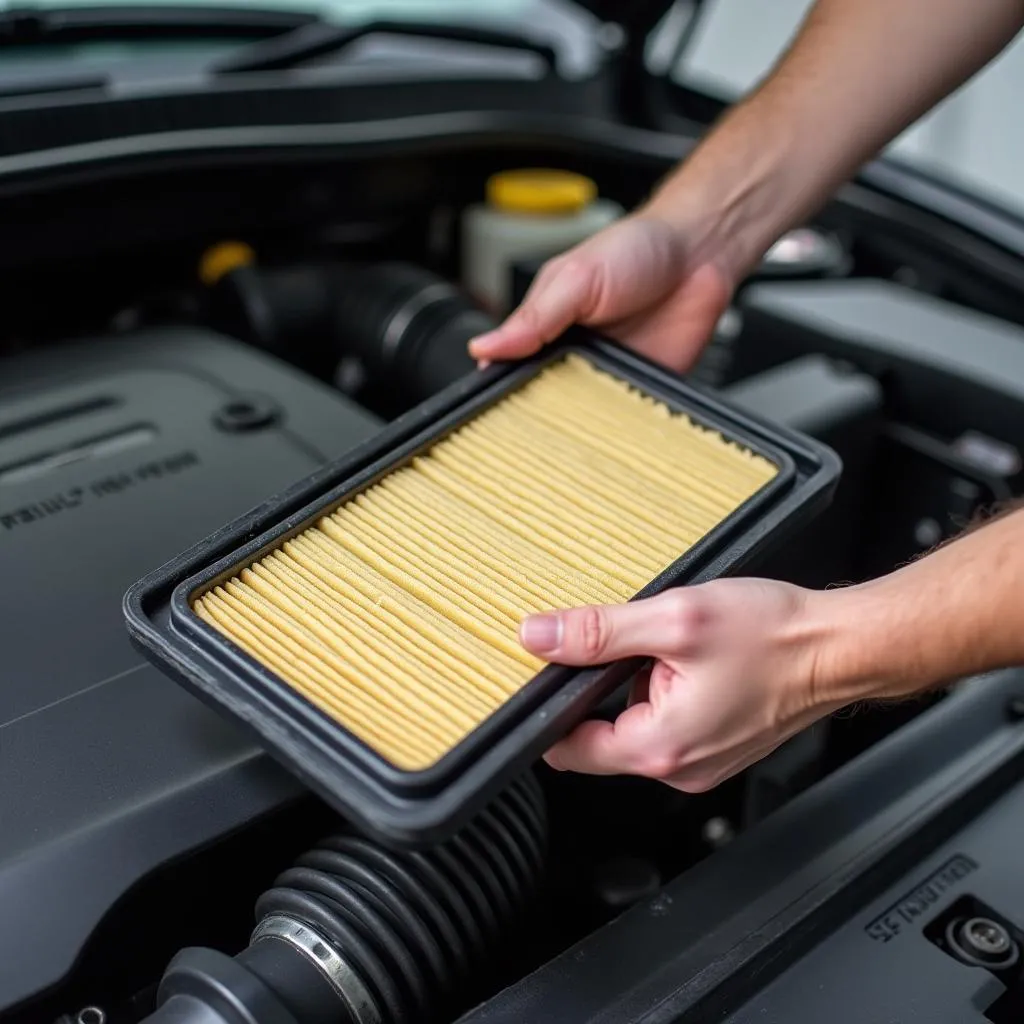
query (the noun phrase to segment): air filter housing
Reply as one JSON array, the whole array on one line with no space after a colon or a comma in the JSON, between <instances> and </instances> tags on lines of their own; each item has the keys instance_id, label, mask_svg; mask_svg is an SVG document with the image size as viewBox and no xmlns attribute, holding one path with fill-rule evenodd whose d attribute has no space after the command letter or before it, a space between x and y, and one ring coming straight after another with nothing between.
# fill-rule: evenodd
<instances>
[{"instance_id":1,"label":"air filter housing","mask_svg":"<svg viewBox=\"0 0 1024 1024\"><path fill-rule=\"evenodd\" d=\"M265 745L340 812L389 840L411 843L444 838L638 667L631 663L584 670L547 665L521 649L516 630L524 615L549 608L624 601L734 571L829 499L840 471L837 457L818 443L752 421L614 344L575 332L528 363L490 367L425 403L346 459L222 531L132 588L125 603L130 632L154 660L200 696L247 725Z\"/></svg>"}]
</instances>

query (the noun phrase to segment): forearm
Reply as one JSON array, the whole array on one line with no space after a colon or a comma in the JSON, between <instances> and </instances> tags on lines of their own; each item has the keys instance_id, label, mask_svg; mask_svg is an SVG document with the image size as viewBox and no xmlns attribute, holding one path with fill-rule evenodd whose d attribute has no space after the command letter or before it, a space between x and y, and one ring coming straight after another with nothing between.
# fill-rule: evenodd
<instances>
[{"instance_id":1,"label":"forearm","mask_svg":"<svg viewBox=\"0 0 1024 1024\"><path fill-rule=\"evenodd\" d=\"M649 210L670 219L677 217L691 229L696 219L707 225L701 248L723 261L729 274L740 277L784 230L813 213L829 194L901 131L1000 52L1024 24L1023 0L987 0L982 6L967 0L820 0L809 13L794 42L759 89L731 111L650 201Z\"/></svg>"},{"instance_id":2,"label":"forearm","mask_svg":"<svg viewBox=\"0 0 1024 1024\"><path fill-rule=\"evenodd\" d=\"M914 563L876 581L823 594L812 616L823 638L815 671L817 697L839 704L862 698L902 697L953 680L1012 665L1024 665L1024 509L1020 509L967 534Z\"/></svg>"}]
</instances>

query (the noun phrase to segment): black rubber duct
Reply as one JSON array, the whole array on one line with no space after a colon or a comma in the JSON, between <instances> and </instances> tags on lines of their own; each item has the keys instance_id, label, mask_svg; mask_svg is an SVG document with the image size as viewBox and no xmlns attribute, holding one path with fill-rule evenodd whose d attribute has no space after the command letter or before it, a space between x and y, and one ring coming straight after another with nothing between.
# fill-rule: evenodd
<instances>
[{"instance_id":1,"label":"black rubber duct","mask_svg":"<svg viewBox=\"0 0 1024 1024\"><path fill-rule=\"evenodd\" d=\"M430 396L475 369L466 347L471 338L496 324L455 286L429 271L413 264L394 262L362 265L328 264L278 268L240 267L223 277L209 294L210 321L214 327L287 358L318 367L356 359L366 379L384 382L412 404Z\"/></svg>"},{"instance_id":2,"label":"black rubber duct","mask_svg":"<svg viewBox=\"0 0 1024 1024\"><path fill-rule=\"evenodd\" d=\"M547 834L546 810L540 786L532 774L516 782L452 840L426 851L391 850L351 833L325 839L284 872L256 904L257 925L248 948L234 958L208 949L185 949L172 960L159 986L156 1011L146 1020L151 1024L423 1024L452 1019L483 996L507 954L520 949L544 876Z\"/></svg>"}]
</instances>

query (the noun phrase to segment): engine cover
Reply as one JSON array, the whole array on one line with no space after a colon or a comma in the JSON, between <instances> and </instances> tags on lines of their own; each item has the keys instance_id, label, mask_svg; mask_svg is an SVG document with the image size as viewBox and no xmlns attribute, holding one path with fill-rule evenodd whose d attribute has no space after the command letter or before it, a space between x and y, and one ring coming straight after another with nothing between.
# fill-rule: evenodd
<instances>
[{"instance_id":1,"label":"engine cover","mask_svg":"<svg viewBox=\"0 0 1024 1024\"><path fill-rule=\"evenodd\" d=\"M0 898L5 920L0 947L0 1013L58 983L72 967L93 930L118 899L154 869L218 838L300 795L299 785L228 725L149 666L131 646L122 620L121 599L130 583L237 516L377 431L379 422L335 392L252 350L196 329L154 331L65 347L5 361L0 377L0 737Z\"/></svg>"}]
</instances>

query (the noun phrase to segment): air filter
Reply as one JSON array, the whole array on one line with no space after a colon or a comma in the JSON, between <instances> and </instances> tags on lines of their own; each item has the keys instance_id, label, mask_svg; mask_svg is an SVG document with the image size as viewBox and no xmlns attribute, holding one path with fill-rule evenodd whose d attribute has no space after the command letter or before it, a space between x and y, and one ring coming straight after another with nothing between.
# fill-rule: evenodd
<instances>
[{"instance_id":1,"label":"air filter","mask_svg":"<svg viewBox=\"0 0 1024 1024\"><path fill-rule=\"evenodd\" d=\"M148 654L187 686L255 731L265 745L341 812L393 841L442 839L629 675L635 664L580 671L545 665L517 643L518 623L531 612L583 604L619 602L734 571L784 529L827 502L838 475L838 460L821 445L749 420L616 346L576 334L525 365L493 367L461 382L398 421L368 445L223 531L135 586L125 598L129 629Z\"/></svg>"}]
</instances>

